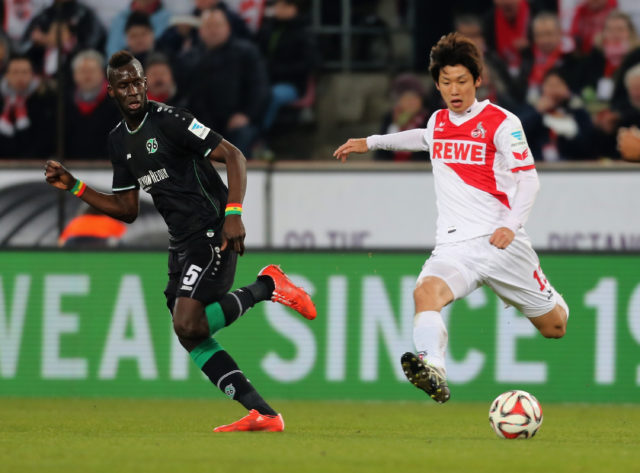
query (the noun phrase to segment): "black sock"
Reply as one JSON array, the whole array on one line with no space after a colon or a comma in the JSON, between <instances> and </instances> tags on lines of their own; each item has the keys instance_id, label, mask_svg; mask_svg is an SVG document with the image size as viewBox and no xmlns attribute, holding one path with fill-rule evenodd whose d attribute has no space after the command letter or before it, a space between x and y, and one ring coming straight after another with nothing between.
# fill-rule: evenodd
<instances>
[{"instance_id":1,"label":"black sock","mask_svg":"<svg viewBox=\"0 0 640 473\"><path fill-rule=\"evenodd\" d=\"M202 370L209 378L213 384L217 386L222 392L230 398L239 402L248 410L255 409L260 413L264 415L278 415L259 394L240 370L238 366L228 353L223 350L217 352L203 365Z\"/></svg>"},{"instance_id":2,"label":"black sock","mask_svg":"<svg viewBox=\"0 0 640 473\"><path fill-rule=\"evenodd\" d=\"M268 276L258 276L257 280L253 283L223 296L219 303L225 318L225 327L236 321L237 319L258 302L271 299L271 296L275 287L272 278Z\"/></svg>"}]
</instances>

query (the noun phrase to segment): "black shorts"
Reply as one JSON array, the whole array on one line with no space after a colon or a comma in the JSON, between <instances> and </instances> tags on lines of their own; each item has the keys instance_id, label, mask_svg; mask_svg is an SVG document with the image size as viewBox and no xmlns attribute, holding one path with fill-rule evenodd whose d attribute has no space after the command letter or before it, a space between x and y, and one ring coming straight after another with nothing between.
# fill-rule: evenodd
<instances>
[{"instance_id":1,"label":"black shorts","mask_svg":"<svg viewBox=\"0 0 640 473\"><path fill-rule=\"evenodd\" d=\"M219 300L231 289L234 279L238 254L230 250L220 251L221 239L216 235L212 238L200 238L191 241L180 249L169 249L168 272L169 280L164 291L169 309L172 313L175 301L179 297L188 297L200 301L206 306Z\"/></svg>"}]
</instances>

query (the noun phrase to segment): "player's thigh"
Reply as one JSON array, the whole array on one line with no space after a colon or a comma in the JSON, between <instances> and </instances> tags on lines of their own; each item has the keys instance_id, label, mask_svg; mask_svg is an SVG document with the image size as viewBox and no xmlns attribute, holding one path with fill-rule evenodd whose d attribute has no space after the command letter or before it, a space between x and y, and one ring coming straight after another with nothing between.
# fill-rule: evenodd
<instances>
[{"instance_id":1,"label":"player's thigh","mask_svg":"<svg viewBox=\"0 0 640 473\"><path fill-rule=\"evenodd\" d=\"M536 318L552 312L556 306L557 302L555 290L543 272L537 255L526 237L517 237L506 249L499 249L487 243L489 250L492 254L492 261L491 268L487 273L485 280L486 284L506 303L513 306L527 317Z\"/></svg>"},{"instance_id":2,"label":"player's thigh","mask_svg":"<svg viewBox=\"0 0 640 473\"><path fill-rule=\"evenodd\" d=\"M176 295L179 285L180 277L182 273L182 264L180 261L179 252L175 250L170 250L168 257L168 281L164 291L165 296L168 309L173 314L176 299Z\"/></svg>"},{"instance_id":3,"label":"player's thigh","mask_svg":"<svg viewBox=\"0 0 640 473\"><path fill-rule=\"evenodd\" d=\"M417 312L428 310L434 310L438 311L454 300L463 298L479 286L479 277L472 268L472 264L468 257L468 249L463 245L448 245L435 249L425 263L417 279L414 297Z\"/></svg>"}]
</instances>

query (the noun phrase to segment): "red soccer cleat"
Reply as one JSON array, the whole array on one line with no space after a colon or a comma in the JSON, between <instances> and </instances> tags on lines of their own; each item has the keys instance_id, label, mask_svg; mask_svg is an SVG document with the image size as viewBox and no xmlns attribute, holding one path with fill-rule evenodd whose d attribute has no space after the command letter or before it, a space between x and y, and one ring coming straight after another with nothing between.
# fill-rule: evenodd
<instances>
[{"instance_id":1,"label":"red soccer cleat","mask_svg":"<svg viewBox=\"0 0 640 473\"><path fill-rule=\"evenodd\" d=\"M317 314L315 306L310 297L301 287L295 286L285 273L281 270L279 266L271 264L263 268L258 275L266 275L272 278L275 285L275 289L272 296L272 301L280 303L295 310L307 319L311 320L315 319Z\"/></svg>"},{"instance_id":2,"label":"red soccer cleat","mask_svg":"<svg viewBox=\"0 0 640 473\"><path fill-rule=\"evenodd\" d=\"M256 431L279 432L284 431L284 422L281 414L274 416L260 414L257 410L253 409L245 417L229 425L223 425L215 428L212 432L229 432Z\"/></svg>"}]
</instances>

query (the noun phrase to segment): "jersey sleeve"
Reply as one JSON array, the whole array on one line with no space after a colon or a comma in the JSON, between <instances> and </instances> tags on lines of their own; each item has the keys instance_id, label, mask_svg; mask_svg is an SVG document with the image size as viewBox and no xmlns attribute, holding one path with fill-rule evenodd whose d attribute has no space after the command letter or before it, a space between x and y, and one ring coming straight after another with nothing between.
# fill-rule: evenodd
<instances>
[{"instance_id":1,"label":"jersey sleeve","mask_svg":"<svg viewBox=\"0 0 640 473\"><path fill-rule=\"evenodd\" d=\"M139 184L136 178L132 174L126 164L126 153L118 148L115 142L113 135L110 135L108 141L108 150L113 169L113 173L112 190L114 193L136 189L139 189Z\"/></svg>"},{"instance_id":2,"label":"jersey sleeve","mask_svg":"<svg viewBox=\"0 0 640 473\"><path fill-rule=\"evenodd\" d=\"M499 153L503 155L506 161L507 167L513 172L535 169L534 158L528 145L526 137L520 120L514 114L509 114L499 127L494 138L494 142Z\"/></svg>"},{"instance_id":3,"label":"jersey sleeve","mask_svg":"<svg viewBox=\"0 0 640 473\"><path fill-rule=\"evenodd\" d=\"M200 122L188 111L184 109L174 108L166 112L157 112L163 114L162 126L162 130L168 137L172 141L176 143L181 147L200 156L205 157L222 141L223 137Z\"/></svg>"}]
</instances>

